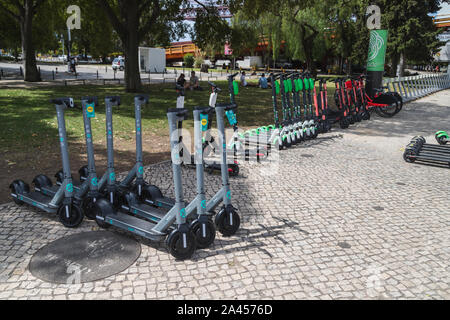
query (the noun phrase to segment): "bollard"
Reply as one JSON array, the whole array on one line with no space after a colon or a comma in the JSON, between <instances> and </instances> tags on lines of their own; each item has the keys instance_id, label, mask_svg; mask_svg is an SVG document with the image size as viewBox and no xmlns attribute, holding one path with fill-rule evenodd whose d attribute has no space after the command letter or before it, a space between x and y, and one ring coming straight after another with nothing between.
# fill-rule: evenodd
<instances>
[{"instance_id":1,"label":"bollard","mask_svg":"<svg viewBox=\"0 0 450 320\"><path fill-rule=\"evenodd\" d=\"M55 73L52 69L52 79L54 82L55 78Z\"/></svg>"},{"instance_id":2,"label":"bollard","mask_svg":"<svg viewBox=\"0 0 450 320\"><path fill-rule=\"evenodd\" d=\"M96 78L98 81L99 77L99 73L97 69L96 74Z\"/></svg>"},{"instance_id":3,"label":"bollard","mask_svg":"<svg viewBox=\"0 0 450 320\"><path fill-rule=\"evenodd\" d=\"M23 70L21 66L19 70L20 76L21 76L25 75L23 74Z\"/></svg>"}]
</instances>

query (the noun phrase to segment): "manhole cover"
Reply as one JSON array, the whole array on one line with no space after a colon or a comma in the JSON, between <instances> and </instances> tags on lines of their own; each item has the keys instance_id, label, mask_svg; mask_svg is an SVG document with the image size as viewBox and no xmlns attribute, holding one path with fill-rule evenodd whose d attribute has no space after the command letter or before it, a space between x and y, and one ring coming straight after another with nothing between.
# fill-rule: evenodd
<instances>
[{"instance_id":1,"label":"manhole cover","mask_svg":"<svg viewBox=\"0 0 450 320\"><path fill-rule=\"evenodd\" d=\"M314 156L310 154L302 154L301 157L309 158L313 158Z\"/></svg>"},{"instance_id":2,"label":"manhole cover","mask_svg":"<svg viewBox=\"0 0 450 320\"><path fill-rule=\"evenodd\" d=\"M30 272L36 277L47 282L63 284L73 284L97 281L119 273L125 270L133 264L138 258L141 252L141 247L139 243L132 239L111 232L103 231L89 232L72 235L57 240L45 246L35 253L30 262L29 267Z\"/></svg>"},{"instance_id":3,"label":"manhole cover","mask_svg":"<svg viewBox=\"0 0 450 320\"><path fill-rule=\"evenodd\" d=\"M351 248L351 245L346 242L340 242L339 241L338 246L344 249L348 249Z\"/></svg>"},{"instance_id":4,"label":"manhole cover","mask_svg":"<svg viewBox=\"0 0 450 320\"><path fill-rule=\"evenodd\" d=\"M406 186L406 184L401 182L397 182L396 184L402 186Z\"/></svg>"},{"instance_id":5,"label":"manhole cover","mask_svg":"<svg viewBox=\"0 0 450 320\"><path fill-rule=\"evenodd\" d=\"M376 206L372 208L375 210L378 211L384 211L384 208L379 206Z\"/></svg>"}]
</instances>

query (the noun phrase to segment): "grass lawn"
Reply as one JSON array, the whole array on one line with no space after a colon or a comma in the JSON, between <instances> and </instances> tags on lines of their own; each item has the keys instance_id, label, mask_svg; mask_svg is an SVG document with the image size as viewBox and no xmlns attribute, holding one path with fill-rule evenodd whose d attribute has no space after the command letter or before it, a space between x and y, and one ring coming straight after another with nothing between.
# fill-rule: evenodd
<instances>
[{"instance_id":1,"label":"grass lawn","mask_svg":"<svg viewBox=\"0 0 450 320\"><path fill-rule=\"evenodd\" d=\"M73 97L79 105L81 96L93 95L98 96L101 104L96 111L96 117L92 122L94 138L98 141L104 140L105 130L105 120L104 97L108 95L120 95L122 99L122 105L114 111L114 128L116 139L134 140L134 94L126 93L122 87L114 86L57 86L22 89L4 89L0 90L0 143L1 150L20 151L28 151L32 148L48 144L57 145L57 125L55 107L49 102L49 98L67 96ZM169 84L147 86L145 90L150 96L150 102L142 111L144 132L155 134L167 140L168 129L166 109L176 107L176 94L173 85ZM273 122L271 102L271 91L254 88L242 88L236 99L240 107L238 113L239 124L243 127L250 127ZM80 109L67 109L66 114L66 124L69 141L83 141L84 137L82 114ZM203 82L204 91L186 91L185 107L191 109L195 106L207 106L209 99L209 90ZM217 82L223 90L219 97L218 102L230 102L226 82ZM194 125L191 119L185 122L188 129Z\"/></svg>"}]
</instances>

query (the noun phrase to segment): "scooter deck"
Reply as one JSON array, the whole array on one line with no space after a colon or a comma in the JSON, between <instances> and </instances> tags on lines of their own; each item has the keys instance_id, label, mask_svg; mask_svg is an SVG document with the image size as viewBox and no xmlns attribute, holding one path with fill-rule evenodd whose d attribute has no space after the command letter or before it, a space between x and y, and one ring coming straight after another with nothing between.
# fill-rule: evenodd
<instances>
[{"instance_id":1,"label":"scooter deck","mask_svg":"<svg viewBox=\"0 0 450 320\"><path fill-rule=\"evenodd\" d=\"M163 219L167 212L161 209L150 206L146 204L140 203L136 203L138 204L135 204L130 207L122 206L122 210L123 209L132 214L151 221L156 223Z\"/></svg>"},{"instance_id":2,"label":"scooter deck","mask_svg":"<svg viewBox=\"0 0 450 320\"><path fill-rule=\"evenodd\" d=\"M46 196L54 196L58 191L60 187L61 186L56 185L52 185L54 186L46 187L36 188L35 190Z\"/></svg>"},{"instance_id":3,"label":"scooter deck","mask_svg":"<svg viewBox=\"0 0 450 320\"><path fill-rule=\"evenodd\" d=\"M30 205L50 213L55 213L57 210L57 208L53 208L48 206L52 199L52 197L49 197L44 195L39 192L37 192L33 191L28 193L13 195L15 197L21 201L22 201Z\"/></svg>"},{"instance_id":4,"label":"scooter deck","mask_svg":"<svg viewBox=\"0 0 450 320\"><path fill-rule=\"evenodd\" d=\"M113 214L108 215L104 218L105 223L112 225L119 228L133 233L148 239L157 241L166 236L168 234L157 232L153 229L156 225L155 223L138 218L121 212L118 212Z\"/></svg>"},{"instance_id":5,"label":"scooter deck","mask_svg":"<svg viewBox=\"0 0 450 320\"><path fill-rule=\"evenodd\" d=\"M32 192L23 194L24 197L27 197L33 200L38 203L45 205L47 205L51 202L52 198L42 194L40 192L36 192L34 191Z\"/></svg>"},{"instance_id":6,"label":"scooter deck","mask_svg":"<svg viewBox=\"0 0 450 320\"><path fill-rule=\"evenodd\" d=\"M160 198L157 198L152 201L148 200L146 200L146 203L159 207L170 209L171 208L175 205L175 200L170 198L164 197Z\"/></svg>"}]
</instances>

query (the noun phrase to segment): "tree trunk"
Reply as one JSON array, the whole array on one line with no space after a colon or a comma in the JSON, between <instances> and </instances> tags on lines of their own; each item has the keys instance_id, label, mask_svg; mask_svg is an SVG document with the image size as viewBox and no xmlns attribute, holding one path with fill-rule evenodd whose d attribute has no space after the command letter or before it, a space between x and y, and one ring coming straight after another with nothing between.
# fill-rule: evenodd
<instances>
[{"instance_id":1,"label":"tree trunk","mask_svg":"<svg viewBox=\"0 0 450 320\"><path fill-rule=\"evenodd\" d=\"M352 73L352 63L351 59L348 59L347 68L346 72L348 74L346 75L351 75Z\"/></svg>"},{"instance_id":2,"label":"tree trunk","mask_svg":"<svg viewBox=\"0 0 450 320\"><path fill-rule=\"evenodd\" d=\"M25 0L24 7L24 16L21 17L20 25L21 29L22 53L24 61L24 80L30 82L37 82L41 81L41 78L37 68L34 46L33 47L32 27L32 23L34 14L32 6L33 6L33 0Z\"/></svg>"},{"instance_id":3,"label":"tree trunk","mask_svg":"<svg viewBox=\"0 0 450 320\"><path fill-rule=\"evenodd\" d=\"M122 41L125 47L124 49L125 53L125 72L126 92L138 92L142 90L142 85L140 76L139 63L139 54L138 49L139 45L138 32L139 28L138 13L138 1L129 1L127 4L128 8L127 9L127 33L125 41Z\"/></svg>"},{"instance_id":4,"label":"tree trunk","mask_svg":"<svg viewBox=\"0 0 450 320\"><path fill-rule=\"evenodd\" d=\"M399 55L397 54L393 54L391 60L391 67L389 71L389 75L393 77L397 76L396 75L396 71L398 67L399 61Z\"/></svg>"},{"instance_id":5,"label":"tree trunk","mask_svg":"<svg viewBox=\"0 0 450 320\"><path fill-rule=\"evenodd\" d=\"M404 54L402 53L401 52L400 56L396 71L396 76L399 77L403 77L404 73Z\"/></svg>"}]
</instances>

